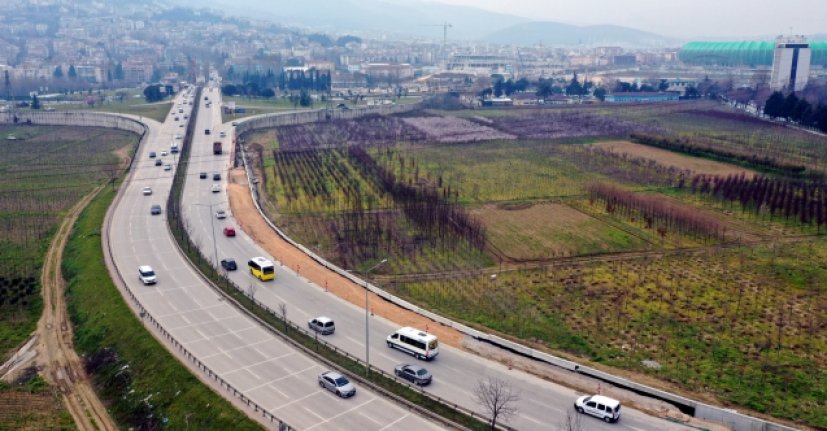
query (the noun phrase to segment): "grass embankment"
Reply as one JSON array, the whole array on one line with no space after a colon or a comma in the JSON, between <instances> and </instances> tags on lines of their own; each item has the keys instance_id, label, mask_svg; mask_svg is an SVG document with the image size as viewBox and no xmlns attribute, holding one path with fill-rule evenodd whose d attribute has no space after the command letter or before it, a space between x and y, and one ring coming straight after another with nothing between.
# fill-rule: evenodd
<instances>
[{"instance_id":1,"label":"grass embankment","mask_svg":"<svg viewBox=\"0 0 827 431\"><path fill-rule=\"evenodd\" d=\"M257 430L261 428L195 377L146 330L131 311L111 280L103 261L100 232L106 210L115 195L112 189L107 187L90 205L79 218L64 254L63 273L68 282L67 301L75 329L75 346L79 353L87 358L87 365L97 389L116 421L124 428L151 429L162 426L167 429L233 430Z\"/></svg>"}]
</instances>

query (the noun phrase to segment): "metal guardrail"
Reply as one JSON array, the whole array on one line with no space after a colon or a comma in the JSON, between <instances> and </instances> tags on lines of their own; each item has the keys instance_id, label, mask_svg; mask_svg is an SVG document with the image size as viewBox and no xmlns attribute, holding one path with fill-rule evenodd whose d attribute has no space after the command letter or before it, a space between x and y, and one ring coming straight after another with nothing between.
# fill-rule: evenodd
<instances>
[{"instance_id":1,"label":"metal guardrail","mask_svg":"<svg viewBox=\"0 0 827 431\"><path fill-rule=\"evenodd\" d=\"M681 406L690 407L694 412L694 417L726 424L736 431L797 431L796 429L740 413L734 410L710 405L613 375L606 372L552 355L503 338L494 334L483 332L447 318L411 303L365 281L326 260L308 248L292 239L266 216L260 203L257 189L253 181L254 176L245 154L242 150L242 155L251 195L257 210L267 225L284 240L310 257L320 265L361 286L385 300L403 308L421 315L437 323L454 329L469 336L528 358L543 362L594 378ZM251 121L250 125L237 130L238 134L262 128L277 127L271 124L289 125L297 124L298 118L275 121ZM265 114L257 118L267 116L282 116L286 114ZM328 120L323 117L316 121ZM240 122L238 128L246 123ZM313 118L307 116L301 120ZM406 112L414 108L399 112Z\"/></svg>"}]
</instances>

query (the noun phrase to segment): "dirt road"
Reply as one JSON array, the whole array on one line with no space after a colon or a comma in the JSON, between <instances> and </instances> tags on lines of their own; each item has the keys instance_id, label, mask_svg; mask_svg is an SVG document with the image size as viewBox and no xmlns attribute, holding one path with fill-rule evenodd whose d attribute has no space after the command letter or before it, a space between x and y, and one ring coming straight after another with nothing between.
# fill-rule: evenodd
<instances>
[{"instance_id":1,"label":"dirt road","mask_svg":"<svg viewBox=\"0 0 827 431\"><path fill-rule=\"evenodd\" d=\"M79 431L118 430L117 426L94 391L81 361L73 347L73 333L67 310L64 294L66 285L62 275L61 267L63 252L74 224L81 212L104 186L100 186L82 199L67 214L54 237L45 258L41 279L44 304L43 313L37 327L38 339L37 349L38 353L37 362L42 375L48 382L59 389L65 406L72 416Z\"/></svg>"}]
</instances>

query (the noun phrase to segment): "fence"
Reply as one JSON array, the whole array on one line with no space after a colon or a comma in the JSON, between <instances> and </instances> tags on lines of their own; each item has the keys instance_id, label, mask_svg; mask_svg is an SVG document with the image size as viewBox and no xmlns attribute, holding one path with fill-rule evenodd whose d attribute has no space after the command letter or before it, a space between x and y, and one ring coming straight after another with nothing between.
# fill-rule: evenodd
<instances>
[{"instance_id":1,"label":"fence","mask_svg":"<svg viewBox=\"0 0 827 431\"><path fill-rule=\"evenodd\" d=\"M352 273L338 267L291 238L273 223L265 214L260 203L258 190L253 180L254 174L242 149L242 158L247 176L250 192L257 210L266 223L284 240L300 250L322 266L355 283L360 286L364 286L371 292L396 305L421 315L433 321L456 330L474 338L523 356L610 383L616 386L626 388L639 393L674 404L685 411L690 411L694 417L725 424L737 431L797 431L793 428L789 427L739 413L735 410L709 405L629 380L549 354L503 338L493 334L485 333L422 308L360 279ZM265 121L257 118L252 125L239 131L247 131L265 127L275 127L282 125L299 124L285 119ZM328 120L323 116L318 116L318 121ZM406 112L410 109L397 112Z\"/></svg>"}]
</instances>

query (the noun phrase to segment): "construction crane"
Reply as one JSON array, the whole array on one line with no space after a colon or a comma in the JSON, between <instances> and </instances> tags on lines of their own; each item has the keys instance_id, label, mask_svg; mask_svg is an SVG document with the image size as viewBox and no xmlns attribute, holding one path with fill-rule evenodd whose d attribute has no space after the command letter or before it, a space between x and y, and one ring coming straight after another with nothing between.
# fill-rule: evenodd
<instances>
[{"instance_id":1,"label":"construction crane","mask_svg":"<svg viewBox=\"0 0 827 431\"><path fill-rule=\"evenodd\" d=\"M448 28L452 28L452 24L451 24L446 21L442 24L430 25L427 26L436 27L442 27L443 29L443 51L445 50L447 43Z\"/></svg>"}]
</instances>

